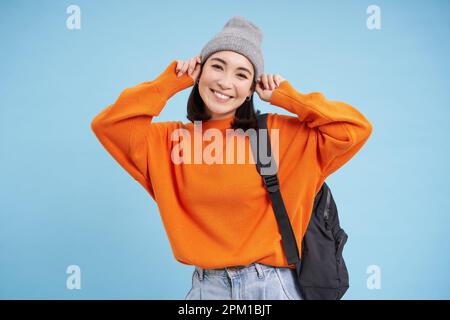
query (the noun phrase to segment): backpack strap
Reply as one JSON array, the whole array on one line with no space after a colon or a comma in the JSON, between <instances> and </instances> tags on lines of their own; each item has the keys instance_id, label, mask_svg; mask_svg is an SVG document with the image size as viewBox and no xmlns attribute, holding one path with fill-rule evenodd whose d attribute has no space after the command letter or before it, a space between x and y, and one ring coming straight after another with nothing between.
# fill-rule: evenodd
<instances>
[{"instance_id":1,"label":"backpack strap","mask_svg":"<svg viewBox=\"0 0 450 320\"><path fill-rule=\"evenodd\" d=\"M258 129L254 138L250 137L250 141L258 173L262 176L264 184L270 196L273 208L281 235L284 249L287 260L290 265L295 264L298 273L300 269L301 258L299 256L299 251L293 230L281 195L277 173L277 169L274 170L275 174L267 174L264 172L264 168L277 165L272 155L271 145L268 133L267 122L268 113L263 114L257 114ZM266 164L260 161L259 153L260 141L266 141L267 145L261 152L263 156L269 157L270 161Z\"/></svg>"}]
</instances>

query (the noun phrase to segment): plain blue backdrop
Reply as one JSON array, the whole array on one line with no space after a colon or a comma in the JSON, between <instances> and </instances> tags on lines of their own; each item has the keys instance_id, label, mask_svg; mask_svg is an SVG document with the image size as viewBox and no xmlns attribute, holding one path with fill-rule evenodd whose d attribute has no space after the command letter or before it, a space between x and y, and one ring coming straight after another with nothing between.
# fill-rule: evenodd
<instances>
[{"instance_id":1,"label":"plain blue backdrop","mask_svg":"<svg viewBox=\"0 0 450 320\"><path fill-rule=\"evenodd\" d=\"M329 99L349 102L365 115L373 125L373 134L358 154L328 179L340 212L341 224L350 236L344 254L350 274L351 286L344 299L450 299L450 274L449 197L449 147L450 1L432 1L225 1L55 1L2 1L0 5L0 148L0 299L183 299L190 287L193 267L179 263L174 258L155 203L141 186L115 162L97 140L90 127L93 117L116 99L123 89L155 78L175 59L187 59L199 53L204 44L221 29L231 16L241 15L258 25L264 32L263 46L266 73L279 73L303 94L319 90ZM181 120L186 122L186 103L190 90L184 90L172 98L155 121ZM68 30L66 8L73 3L81 8L81 30ZM81 290L68 290L66 268L75 264L81 268ZM378 5L381 10L381 30L369 30L366 25L369 5ZM370 289L366 284L371 275L366 271L373 264L381 269L381 289ZM264 112L290 113L261 101L255 93L255 105Z\"/></svg>"}]
</instances>

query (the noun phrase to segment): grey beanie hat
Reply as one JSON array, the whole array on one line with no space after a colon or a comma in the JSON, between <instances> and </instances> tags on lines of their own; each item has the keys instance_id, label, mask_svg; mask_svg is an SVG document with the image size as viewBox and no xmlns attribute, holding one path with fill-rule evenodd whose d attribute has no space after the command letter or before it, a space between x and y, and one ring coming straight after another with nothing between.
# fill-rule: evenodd
<instances>
[{"instance_id":1,"label":"grey beanie hat","mask_svg":"<svg viewBox=\"0 0 450 320\"><path fill-rule=\"evenodd\" d=\"M262 38L262 31L253 23L240 16L234 16L226 23L222 30L213 37L203 48L200 55L202 63L206 61L210 55L218 51L227 50L236 52L245 56L253 65L255 72L255 79L258 79L259 76L264 73L264 61L261 48Z\"/></svg>"}]
</instances>

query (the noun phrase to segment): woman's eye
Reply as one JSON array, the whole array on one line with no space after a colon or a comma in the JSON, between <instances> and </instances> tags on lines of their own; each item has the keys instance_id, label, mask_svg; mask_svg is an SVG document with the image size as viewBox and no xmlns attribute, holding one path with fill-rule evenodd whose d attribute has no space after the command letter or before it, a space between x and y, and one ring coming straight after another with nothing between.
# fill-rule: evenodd
<instances>
[{"instance_id":1,"label":"woman's eye","mask_svg":"<svg viewBox=\"0 0 450 320\"><path fill-rule=\"evenodd\" d=\"M213 68L216 68L222 70L222 67L219 65L212 65ZM238 74L238 76L242 77L246 79L247 79L246 75L241 73L242 74Z\"/></svg>"}]
</instances>

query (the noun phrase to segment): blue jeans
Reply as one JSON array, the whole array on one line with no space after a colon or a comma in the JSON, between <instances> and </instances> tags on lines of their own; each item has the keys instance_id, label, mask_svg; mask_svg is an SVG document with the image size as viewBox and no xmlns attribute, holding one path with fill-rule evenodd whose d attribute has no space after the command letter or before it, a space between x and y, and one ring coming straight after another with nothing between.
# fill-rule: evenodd
<instances>
[{"instance_id":1,"label":"blue jeans","mask_svg":"<svg viewBox=\"0 0 450 320\"><path fill-rule=\"evenodd\" d=\"M196 266L192 276L192 286L185 298L187 300L302 300L300 290L296 278L295 270L285 267L275 267L257 263L253 263L247 266L229 267L221 269L204 269Z\"/></svg>"}]
</instances>

